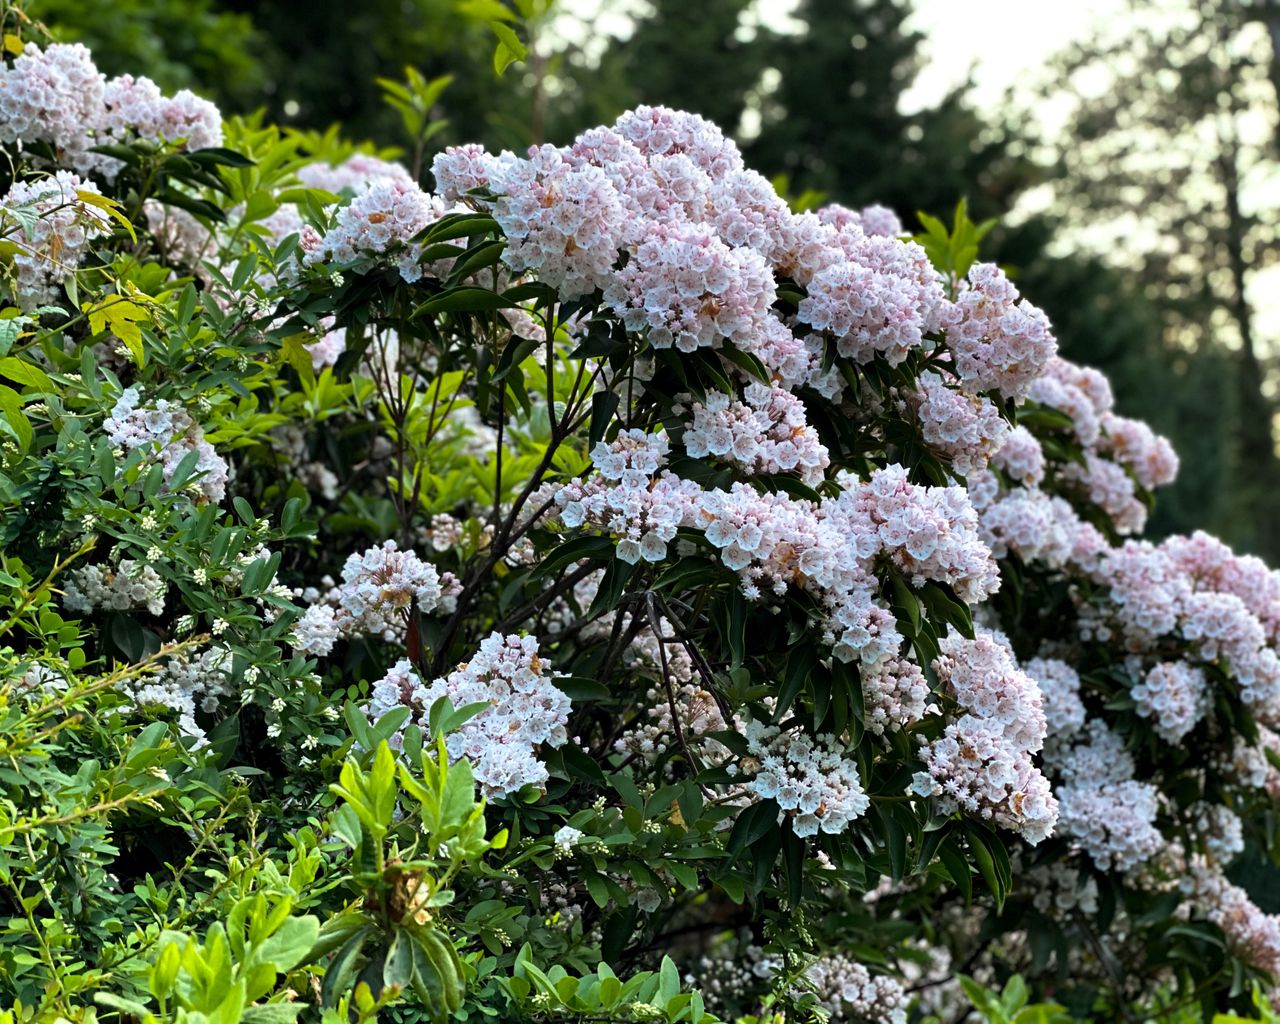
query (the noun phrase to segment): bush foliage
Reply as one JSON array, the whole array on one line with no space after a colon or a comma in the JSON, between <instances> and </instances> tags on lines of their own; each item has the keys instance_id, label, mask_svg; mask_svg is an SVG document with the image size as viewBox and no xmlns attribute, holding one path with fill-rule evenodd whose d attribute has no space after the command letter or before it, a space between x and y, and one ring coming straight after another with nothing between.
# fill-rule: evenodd
<instances>
[{"instance_id":1,"label":"bush foliage","mask_svg":"<svg viewBox=\"0 0 1280 1024\"><path fill-rule=\"evenodd\" d=\"M1188 1020L1269 1011L1280 928L1226 872L1243 849L1272 853L1280 783L1280 576L1205 535L1141 541L1153 491L1175 477L1177 456L1142 423L1116 413L1105 377L1057 357L1049 320L979 253L987 230L960 209L911 240L888 209L793 211L710 122L643 106L565 146L494 155L470 145L435 154L430 193L411 169L327 135L283 131L127 75L107 80L84 48L48 41L17 9L6 10L0 136L5 148L0 329L0 985L8 1020L204 1021L569 1019L585 1021L848 1020ZM429 81L389 84L418 165L430 157Z\"/></svg>"}]
</instances>

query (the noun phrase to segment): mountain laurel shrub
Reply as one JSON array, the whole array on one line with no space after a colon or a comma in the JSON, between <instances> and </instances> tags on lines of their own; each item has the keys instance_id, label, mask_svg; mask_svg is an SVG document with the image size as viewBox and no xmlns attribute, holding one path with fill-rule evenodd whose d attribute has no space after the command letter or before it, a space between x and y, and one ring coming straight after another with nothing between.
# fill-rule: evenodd
<instances>
[{"instance_id":1,"label":"mountain laurel shrub","mask_svg":"<svg viewBox=\"0 0 1280 1024\"><path fill-rule=\"evenodd\" d=\"M793 211L712 123L664 108L638 108L564 146L495 155L469 145L434 155L431 192L402 164L327 136L282 131L128 76L106 80L83 47L53 43L8 7L0 85L0 270L0 985L5 1021L293 1022L497 1020L714 1021L1190 1020L1269 1012L1280 955L1280 926L1227 873L1242 850L1273 854L1280 780L1280 575L1205 535L1142 540L1153 492L1179 468L1168 443L1116 411L1105 377L1058 357L1050 323L999 267L977 260L986 225L930 219L914 240L887 209Z\"/></svg>"}]
</instances>

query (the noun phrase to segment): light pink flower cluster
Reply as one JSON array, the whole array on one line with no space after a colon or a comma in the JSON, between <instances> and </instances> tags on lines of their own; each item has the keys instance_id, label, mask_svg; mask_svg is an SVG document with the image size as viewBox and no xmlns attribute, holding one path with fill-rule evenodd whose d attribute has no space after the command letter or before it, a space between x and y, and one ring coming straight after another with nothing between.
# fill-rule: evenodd
<instances>
[{"instance_id":1,"label":"light pink flower cluster","mask_svg":"<svg viewBox=\"0 0 1280 1024\"><path fill-rule=\"evenodd\" d=\"M1078 733L1085 723L1086 712L1080 697L1080 681L1078 673L1064 661L1048 658L1032 658L1023 665L1023 671L1035 681L1040 691L1042 706L1046 722L1046 738L1053 741L1062 741Z\"/></svg>"},{"instance_id":2,"label":"light pink flower cluster","mask_svg":"<svg viewBox=\"0 0 1280 1024\"><path fill-rule=\"evenodd\" d=\"M892 657L884 659L864 668L861 673L861 681L866 729L878 735L899 730L922 720L928 708L931 694L929 685L920 666L907 658Z\"/></svg>"},{"instance_id":3,"label":"light pink flower cluster","mask_svg":"<svg viewBox=\"0 0 1280 1024\"><path fill-rule=\"evenodd\" d=\"M30 43L11 65L0 67L0 142L46 142L58 150L63 160L82 173L96 170L113 176L123 164L115 158L91 152L93 147L137 138L154 143L178 143L183 151L222 145L222 120L217 108L186 90L167 98L151 80L126 75L108 82L95 65L88 50L82 44L52 44L45 49Z\"/></svg>"},{"instance_id":4,"label":"light pink flower cluster","mask_svg":"<svg viewBox=\"0 0 1280 1024\"><path fill-rule=\"evenodd\" d=\"M695 458L712 456L737 466L749 475L796 472L803 481L812 486L820 482L830 461L828 453L806 421L804 404L787 390L756 383L745 389L745 403L731 400L729 396L719 392L709 394L704 402L693 402L690 407L691 421L684 431L682 441L687 454Z\"/></svg>"},{"instance_id":5,"label":"light pink flower cluster","mask_svg":"<svg viewBox=\"0 0 1280 1024\"><path fill-rule=\"evenodd\" d=\"M1120 464L1104 459L1092 451L1085 451L1085 466L1072 462L1063 466L1061 475L1064 480L1074 481L1083 487L1089 501L1100 508L1108 516L1117 532L1123 535L1139 534L1146 524L1147 508L1137 496L1134 480Z\"/></svg>"},{"instance_id":6,"label":"light pink flower cluster","mask_svg":"<svg viewBox=\"0 0 1280 1024\"><path fill-rule=\"evenodd\" d=\"M894 464L874 472L865 484L843 480L846 489L834 503L823 503L829 519L851 537L870 537L917 588L930 580L950 585L963 602L976 605L999 589L999 572L987 546L979 538L977 515L963 487L923 487L911 483L903 467Z\"/></svg>"},{"instance_id":7,"label":"light pink flower cluster","mask_svg":"<svg viewBox=\"0 0 1280 1024\"><path fill-rule=\"evenodd\" d=\"M5 238L19 249L14 255L16 301L27 310L56 301L56 287L76 272L92 240L109 231L109 220L105 212L80 198L77 193L100 194L96 186L67 171L59 170L54 175L14 183L0 202L0 228Z\"/></svg>"},{"instance_id":8,"label":"light pink flower cluster","mask_svg":"<svg viewBox=\"0 0 1280 1024\"><path fill-rule=\"evenodd\" d=\"M1172 483L1176 479L1179 467L1179 459L1170 442L1156 433L1144 422L1104 412L1101 418L1103 436L1099 444L1099 450L1130 471L1141 486L1149 490Z\"/></svg>"},{"instance_id":9,"label":"light pink flower cluster","mask_svg":"<svg viewBox=\"0 0 1280 1024\"><path fill-rule=\"evenodd\" d=\"M1098 443L1101 432L1101 417L1112 409L1113 399L1104 377L1099 387L1093 372L1075 365L1060 357L1055 357L1048 362L1044 373L1033 381L1028 390L1028 396L1032 401L1058 411L1071 418L1076 439L1084 448L1091 448Z\"/></svg>"},{"instance_id":10,"label":"light pink flower cluster","mask_svg":"<svg viewBox=\"0 0 1280 1024\"><path fill-rule=\"evenodd\" d=\"M1082 520L1069 503L1061 497L1048 495L1037 489L1018 488L995 498L980 490L974 504L981 506L980 519L982 536L998 559L1013 553L1025 562L1039 562L1050 568L1061 568L1070 564L1085 567L1094 565L1103 553L1110 550L1107 541L1093 525ZM979 486L985 485L988 480L979 480Z\"/></svg>"},{"instance_id":11,"label":"light pink flower cluster","mask_svg":"<svg viewBox=\"0 0 1280 1024\"><path fill-rule=\"evenodd\" d=\"M618 540L618 557L629 563L663 560L678 528L691 519L701 491L696 485L659 470L665 462L669 446L665 434L632 430L621 432L610 445L599 441L591 456L600 478L583 481L574 480L558 489L554 495L560 522L571 530L586 525L611 533Z\"/></svg>"},{"instance_id":12,"label":"light pink flower cluster","mask_svg":"<svg viewBox=\"0 0 1280 1024\"><path fill-rule=\"evenodd\" d=\"M946 340L962 385L972 392L995 391L1008 398L1022 399L1056 353L1057 344L1044 313L1020 296L1016 288L995 264L976 263L970 270L948 315Z\"/></svg>"},{"instance_id":13,"label":"light pink flower cluster","mask_svg":"<svg viewBox=\"0 0 1280 1024\"><path fill-rule=\"evenodd\" d=\"M222 118L217 106L184 89L167 98L151 79L125 75L108 81L104 93L105 112L96 128L98 145L107 142L126 142L133 138L154 142L183 142L182 149L188 151L220 146L223 140ZM100 157L102 169L113 175L123 164L113 158Z\"/></svg>"},{"instance_id":14,"label":"light pink flower cluster","mask_svg":"<svg viewBox=\"0 0 1280 1024\"><path fill-rule=\"evenodd\" d=\"M967 714L947 725L943 736L921 748L921 758L927 769L914 775L913 789L918 795L935 797L945 814L959 810L991 821L999 827L1018 832L1034 846L1052 833L1060 810L1048 782L1032 762L1028 754L1013 747L999 723Z\"/></svg>"},{"instance_id":15,"label":"light pink flower cluster","mask_svg":"<svg viewBox=\"0 0 1280 1024\"><path fill-rule=\"evenodd\" d=\"M871 975L865 966L840 954L833 954L816 961L805 970L805 977L817 992L817 1001L831 1021L865 1022L869 1024L906 1024L909 1000L900 982L884 975Z\"/></svg>"},{"instance_id":16,"label":"light pink flower cluster","mask_svg":"<svg viewBox=\"0 0 1280 1024\"><path fill-rule=\"evenodd\" d=\"M645 331L654 348L674 347L686 353L702 347L717 347L726 340L749 350L776 297L773 276L764 258L750 248L731 249L706 227L680 222L654 224L639 243L626 267L609 278L604 296L630 331Z\"/></svg>"},{"instance_id":17,"label":"light pink flower cluster","mask_svg":"<svg viewBox=\"0 0 1280 1024\"><path fill-rule=\"evenodd\" d=\"M399 662L373 688L367 712L374 719L400 706L413 708L415 721L426 729L432 705L445 696L456 710L475 703L487 706L445 738L451 759L468 759L486 796L504 796L530 785L541 786L549 776L546 767L537 757L537 749L544 744L557 748L569 740L566 730L571 700L551 682L551 668L539 654L536 638L493 633L482 641L476 653L447 676L424 685L406 659Z\"/></svg>"},{"instance_id":18,"label":"light pink flower cluster","mask_svg":"<svg viewBox=\"0 0 1280 1024\"><path fill-rule=\"evenodd\" d=\"M743 168L743 161L735 143L724 135L716 125L698 115L681 112L658 106L641 106L620 116L613 127L618 134L631 143L647 158L676 155L685 155L701 170L713 178L721 178Z\"/></svg>"},{"instance_id":19,"label":"light pink flower cluster","mask_svg":"<svg viewBox=\"0 0 1280 1024\"><path fill-rule=\"evenodd\" d=\"M796 836L811 836L820 832L837 835L868 809L870 802L863 789L856 760L843 756L843 748L836 736L824 734L813 737L797 729L785 731L750 720L743 729L750 759L739 762L747 789L762 799L774 799L784 813L790 815Z\"/></svg>"},{"instance_id":20,"label":"light pink flower cluster","mask_svg":"<svg viewBox=\"0 0 1280 1024\"><path fill-rule=\"evenodd\" d=\"M1272 975L1280 973L1280 915L1266 914L1254 903L1245 890L1227 880L1217 865L1198 864L1193 867L1192 881L1194 900L1208 919L1222 929L1233 952L1257 968Z\"/></svg>"},{"instance_id":21,"label":"light pink flower cluster","mask_svg":"<svg viewBox=\"0 0 1280 1024\"><path fill-rule=\"evenodd\" d=\"M1280 571L1270 569L1262 560L1254 556L1236 554L1222 541L1198 530L1189 537L1171 537L1161 545L1166 553L1189 578L1194 589L1231 594L1241 599L1263 625L1270 643L1280 642Z\"/></svg>"},{"instance_id":22,"label":"light pink flower cluster","mask_svg":"<svg viewBox=\"0 0 1280 1024\"><path fill-rule=\"evenodd\" d=\"M902 223L896 213L888 208L878 204L873 204L856 211L837 204L830 204L817 210L816 215L824 223L829 224L838 230L842 230L850 226L855 226L868 235L892 237L900 236L905 233Z\"/></svg>"},{"instance_id":23,"label":"light pink flower cluster","mask_svg":"<svg viewBox=\"0 0 1280 1024\"><path fill-rule=\"evenodd\" d=\"M317 244L304 247L303 263L307 266L328 262L349 263L363 256L390 254L396 256L401 277L411 283L420 279L423 271L419 261L421 249L412 239L447 212L443 201L425 192L412 183L393 177L374 180L337 212L332 226Z\"/></svg>"},{"instance_id":24,"label":"light pink flower cluster","mask_svg":"<svg viewBox=\"0 0 1280 1024\"><path fill-rule=\"evenodd\" d=\"M801 321L836 338L839 355L866 363L880 355L892 365L899 365L911 350L921 347L926 335L938 332L945 322L947 304L941 281L922 249L914 243L848 230L837 236L846 259L832 261L808 283L808 296L800 302L797 315Z\"/></svg>"},{"instance_id":25,"label":"light pink flower cluster","mask_svg":"<svg viewBox=\"0 0 1280 1024\"><path fill-rule=\"evenodd\" d=\"M1039 487L1044 478L1046 461L1042 445L1025 426L1020 425L1008 431L1003 443L991 458L991 463L1010 479L1029 488Z\"/></svg>"},{"instance_id":26,"label":"light pink flower cluster","mask_svg":"<svg viewBox=\"0 0 1280 1024\"><path fill-rule=\"evenodd\" d=\"M1095 580L1107 587L1108 602L1100 608L1105 623L1091 629L1094 637L1108 639L1106 621L1113 622L1129 650L1139 652L1154 648L1162 638L1178 637L1187 645L1187 657L1207 663L1222 662L1238 686L1242 699L1259 720L1269 725L1280 721L1280 662L1266 629L1247 603L1235 594L1213 589L1213 574L1193 575L1198 554L1221 555L1206 539L1172 538L1160 545L1131 541L1110 553L1094 572Z\"/></svg>"},{"instance_id":27,"label":"light pink flower cluster","mask_svg":"<svg viewBox=\"0 0 1280 1024\"><path fill-rule=\"evenodd\" d=\"M573 300L609 283L619 252L636 226L626 216L622 198L605 172L591 165L577 165L556 148L548 145L531 149L527 161L493 161L488 170L488 186L499 195L492 210L509 243L502 259L514 272L533 271L540 280L557 288L563 298Z\"/></svg>"},{"instance_id":28,"label":"light pink flower cluster","mask_svg":"<svg viewBox=\"0 0 1280 1024\"><path fill-rule=\"evenodd\" d=\"M933 667L945 691L965 712L998 724L1011 744L1030 754L1041 749L1046 733L1046 722L1040 691L1034 679L1018 667L1010 650L993 635L978 631L973 640L952 634L941 640L941 656L934 661Z\"/></svg>"},{"instance_id":29,"label":"light pink flower cluster","mask_svg":"<svg viewBox=\"0 0 1280 1024\"><path fill-rule=\"evenodd\" d=\"M1018 668L1010 651L994 635L980 634L973 640L948 635L933 666L945 691L959 706L962 716L948 725L943 736L922 746L921 755L927 770L916 774L913 787L918 795L936 797L945 813L959 809L982 816L1001 827L1016 831L1034 845L1052 833L1059 811L1047 780L1030 758L1044 743L1046 724L1037 683Z\"/></svg>"},{"instance_id":30,"label":"light pink flower cluster","mask_svg":"<svg viewBox=\"0 0 1280 1024\"><path fill-rule=\"evenodd\" d=\"M942 377L934 372L926 372L920 376L917 390L908 396L903 406L912 410L918 422L924 443L949 460L952 471L962 477L984 469L1005 444L1009 436L1009 425L989 399L980 395L970 395L948 387Z\"/></svg>"},{"instance_id":31,"label":"light pink flower cluster","mask_svg":"<svg viewBox=\"0 0 1280 1024\"><path fill-rule=\"evenodd\" d=\"M141 390L136 385L124 391L102 426L112 443L128 451L143 449L148 458L155 458L163 467L164 479L168 484L189 452L198 452L190 484L202 499L216 503L223 501L229 477L229 466L205 439L201 428L181 407L165 399L146 405L141 404Z\"/></svg>"},{"instance_id":32,"label":"light pink flower cluster","mask_svg":"<svg viewBox=\"0 0 1280 1024\"><path fill-rule=\"evenodd\" d=\"M337 624L345 636L370 635L396 641L403 635L409 610L416 601L419 611L429 612L436 608L444 595L441 578L434 566L421 560L413 550L400 550L394 539L349 556L342 569L342 583L326 597L337 609Z\"/></svg>"},{"instance_id":33,"label":"light pink flower cluster","mask_svg":"<svg viewBox=\"0 0 1280 1024\"><path fill-rule=\"evenodd\" d=\"M1203 670L1182 662L1161 662L1148 670L1130 692L1136 704L1136 713L1152 720L1156 733L1169 743L1178 743L1205 714L1208 684Z\"/></svg>"},{"instance_id":34,"label":"light pink flower cluster","mask_svg":"<svg viewBox=\"0 0 1280 1024\"><path fill-rule=\"evenodd\" d=\"M1054 745L1048 759L1063 782L1054 789L1060 808L1059 828L1062 834L1072 837L1102 870L1130 871L1149 860L1167 844L1154 823L1159 809L1159 792L1153 784L1133 780L1134 764L1121 739L1100 720L1092 720L1074 745Z\"/></svg>"}]
</instances>

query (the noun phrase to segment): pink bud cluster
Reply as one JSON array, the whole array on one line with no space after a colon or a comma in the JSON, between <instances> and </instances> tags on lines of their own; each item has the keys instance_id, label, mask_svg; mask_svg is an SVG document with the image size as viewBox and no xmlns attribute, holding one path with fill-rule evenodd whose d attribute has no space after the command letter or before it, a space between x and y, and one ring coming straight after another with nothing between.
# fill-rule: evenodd
<instances>
[{"instance_id":1,"label":"pink bud cluster","mask_svg":"<svg viewBox=\"0 0 1280 1024\"><path fill-rule=\"evenodd\" d=\"M1217 866L1196 865L1192 875L1193 898L1208 919L1222 929L1232 950L1243 959L1257 968L1272 975L1280 973L1280 915L1264 913L1252 900L1244 889L1228 881Z\"/></svg>"},{"instance_id":2,"label":"pink bud cluster","mask_svg":"<svg viewBox=\"0 0 1280 1024\"><path fill-rule=\"evenodd\" d=\"M879 735L908 727L922 720L929 706L931 694L929 685L920 666L907 658L891 657L876 662L862 669L861 681L864 704L865 726L869 731Z\"/></svg>"}]
</instances>

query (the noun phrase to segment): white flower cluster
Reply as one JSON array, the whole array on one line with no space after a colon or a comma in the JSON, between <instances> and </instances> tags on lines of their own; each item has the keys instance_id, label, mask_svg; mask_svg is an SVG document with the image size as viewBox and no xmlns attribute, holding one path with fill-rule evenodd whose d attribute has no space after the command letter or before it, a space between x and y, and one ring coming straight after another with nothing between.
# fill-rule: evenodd
<instances>
[{"instance_id":1,"label":"white flower cluster","mask_svg":"<svg viewBox=\"0 0 1280 1024\"><path fill-rule=\"evenodd\" d=\"M695 458L713 456L737 466L750 475L794 472L811 487L821 482L830 461L828 452L806 420L804 405L796 396L781 388L754 383L745 389L745 403L732 400L724 393L714 392L707 395L705 402L693 402L690 406L691 420L682 437L687 454Z\"/></svg>"},{"instance_id":2,"label":"white flower cluster","mask_svg":"<svg viewBox=\"0 0 1280 1024\"><path fill-rule=\"evenodd\" d=\"M361 256L395 254L401 278L411 283L420 279L424 273L419 261L421 247L412 240L447 211L445 205L440 199L425 192L414 183L397 177L379 177L368 182L349 203L338 210L331 228L318 240L306 240L303 245L303 265L308 266L330 262L351 263Z\"/></svg>"},{"instance_id":3,"label":"white flower cluster","mask_svg":"<svg viewBox=\"0 0 1280 1024\"><path fill-rule=\"evenodd\" d=\"M785 731L750 720L743 729L750 758L759 764L757 768L740 761L747 788L761 798L775 800L782 811L790 815L796 836L811 836L821 832L838 834L868 809L870 802L863 789L856 761L843 756L841 745L835 735L823 734L813 737L797 729Z\"/></svg>"},{"instance_id":4,"label":"white flower cluster","mask_svg":"<svg viewBox=\"0 0 1280 1024\"><path fill-rule=\"evenodd\" d=\"M430 612L437 607L443 596L440 576L434 566L421 560L414 550L400 550L394 540L387 540L383 544L349 556L343 566L341 584L328 595L329 601L337 606L336 624L345 636L371 635L390 641L402 637L410 607L416 602L420 612ZM320 612L311 629L324 629Z\"/></svg>"},{"instance_id":5,"label":"white flower cluster","mask_svg":"<svg viewBox=\"0 0 1280 1024\"><path fill-rule=\"evenodd\" d=\"M1223 866L1229 865L1234 858L1244 850L1243 822L1238 815L1225 805L1200 802L1188 809L1192 833L1198 837L1200 844L1212 861Z\"/></svg>"},{"instance_id":6,"label":"white flower cluster","mask_svg":"<svg viewBox=\"0 0 1280 1024\"><path fill-rule=\"evenodd\" d=\"M991 636L979 634L973 641L951 635L942 642L942 655L933 664L940 681L961 708L961 718L948 724L942 737L924 745L920 753L927 769L914 775L913 790L920 795L936 797L944 811L964 810L990 820L998 826L1018 832L1034 846L1053 832L1059 809L1047 780L1030 758L1043 744L1046 728L1040 693L1034 681L1017 667L1009 650Z\"/></svg>"},{"instance_id":7,"label":"white flower cluster","mask_svg":"<svg viewBox=\"0 0 1280 1024\"><path fill-rule=\"evenodd\" d=\"M1202 669L1181 661L1159 663L1148 670L1142 678L1130 690L1138 714L1152 719L1156 733L1169 743L1178 743L1196 724L1206 712L1208 682Z\"/></svg>"},{"instance_id":8,"label":"white flower cluster","mask_svg":"<svg viewBox=\"0 0 1280 1024\"><path fill-rule=\"evenodd\" d=\"M420 680L407 660L399 661L373 689L368 712L374 720L395 707L407 706L415 710L415 720L426 729L431 708L440 697L448 697L455 710L474 703L488 705L446 738L450 758L470 760L477 778L487 796L505 796L529 785L541 786L548 777L546 766L537 759L537 748L545 743L556 748L568 741L566 729L570 699L550 682L550 667L538 654L538 643L533 637L505 636L495 632L484 640L471 660L458 666L452 673L427 685Z\"/></svg>"},{"instance_id":9,"label":"white flower cluster","mask_svg":"<svg viewBox=\"0 0 1280 1024\"><path fill-rule=\"evenodd\" d=\"M217 710L221 698L231 693L229 674L232 667L231 652L221 648L210 648L192 657L171 658L160 673L125 682L121 686L138 707L161 706L177 712L179 727L184 734L194 737L200 746L205 742L206 734L195 719L197 709L209 714Z\"/></svg>"},{"instance_id":10,"label":"white flower cluster","mask_svg":"<svg viewBox=\"0 0 1280 1024\"><path fill-rule=\"evenodd\" d=\"M322 162L313 162L298 169L297 176L302 185L308 188L318 189L338 194L345 192L357 193L371 184L379 182L398 182L406 188L416 185L411 174L403 165L368 154L355 153L336 165Z\"/></svg>"},{"instance_id":11,"label":"white flower cluster","mask_svg":"<svg viewBox=\"0 0 1280 1024\"><path fill-rule=\"evenodd\" d=\"M930 689L921 667L910 659L894 657L885 659L863 668L861 678L866 729L878 735L902 729L922 720L929 706Z\"/></svg>"},{"instance_id":12,"label":"white flower cluster","mask_svg":"<svg viewBox=\"0 0 1280 1024\"><path fill-rule=\"evenodd\" d=\"M295 624L291 640L292 646L299 652L316 657L324 657L330 654L341 634L334 608L328 604L316 603L309 606Z\"/></svg>"},{"instance_id":13,"label":"white flower cluster","mask_svg":"<svg viewBox=\"0 0 1280 1024\"><path fill-rule=\"evenodd\" d=\"M222 502L229 477L229 466L205 439L202 429L183 408L165 398L143 406L139 387L133 386L123 392L103 426L112 443L129 451L142 449L148 458L157 459L162 466L166 483L170 482L183 459L192 451L199 453L189 483L204 500L216 503Z\"/></svg>"},{"instance_id":14,"label":"white flower cluster","mask_svg":"<svg viewBox=\"0 0 1280 1024\"><path fill-rule=\"evenodd\" d=\"M0 202L0 228L6 241L13 243L18 249L12 257L16 273L15 299L26 310L56 301L56 287L76 271L92 239L107 232L110 220L105 212L82 198L78 193L99 195L97 186L64 169L52 175L14 183Z\"/></svg>"},{"instance_id":15,"label":"white flower cluster","mask_svg":"<svg viewBox=\"0 0 1280 1024\"><path fill-rule=\"evenodd\" d=\"M864 965L838 953L819 959L806 969L806 978L818 992L817 1001L832 1021L853 1022L860 1024L906 1024L908 999L900 982L884 975L872 975Z\"/></svg>"},{"instance_id":16,"label":"white flower cluster","mask_svg":"<svg viewBox=\"0 0 1280 1024\"><path fill-rule=\"evenodd\" d=\"M151 615L162 615L168 587L166 581L150 566L128 559L121 559L117 567L101 564L72 569L68 574L64 587L64 605L73 611L88 613L95 610L110 611L125 611L145 607Z\"/></svg>"},{"instance_id":17,"label":"white flower cluster","mask_svg":"<svg viewBox=\"0 0 1280 1024\"><path fill-rule=\"evenodd\" d=\"M1131 871L1151 859L1167 844L1154 823L1159 809L1159 793L1154 785L1134 780L1135 766L1121 739L1099 719L1088 722L1074 745L1056 743L1047 758L1063 782L1054 790L1060 805L1059 831L1072 838L1102 870Z\"/></svg>"},{"instance_id":18,"label":"white flower cluster","mask_svg":"<svg viewBox=\"0 0 1280 1024\"><path fill-rule=\"evenodd\" d=\"M123 164L118 159L90 151L96 146L138 139L155 144L170 143L185 151L222 145L222 118L216 107L185 90L166 98L150 79L125 76L107 81L95 65L89 52L82 44L53 44L44 49L29 43L11 65L0 67L0 142L47 143L58 151L63 161L82 173L96 171L113 176Z\"/></svg>"}]
</instances>

